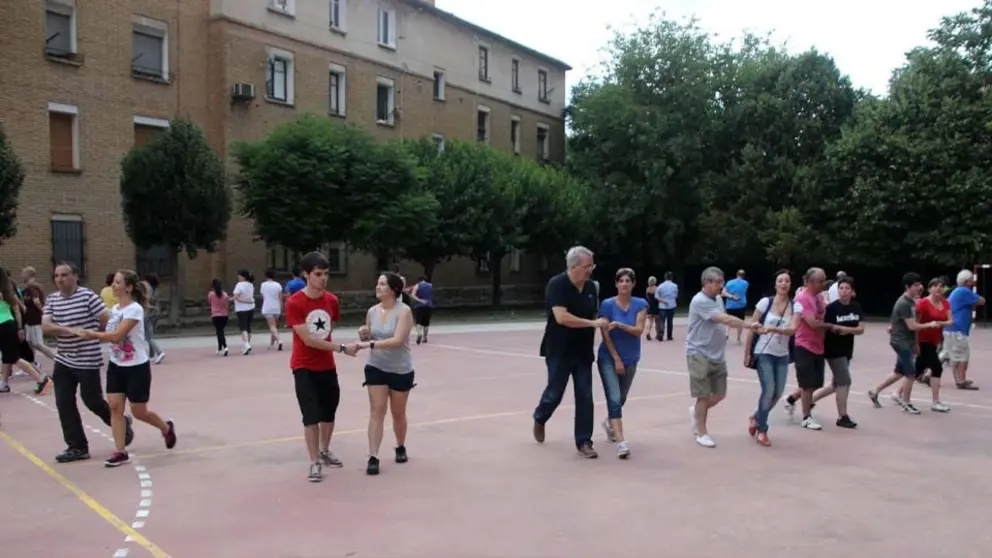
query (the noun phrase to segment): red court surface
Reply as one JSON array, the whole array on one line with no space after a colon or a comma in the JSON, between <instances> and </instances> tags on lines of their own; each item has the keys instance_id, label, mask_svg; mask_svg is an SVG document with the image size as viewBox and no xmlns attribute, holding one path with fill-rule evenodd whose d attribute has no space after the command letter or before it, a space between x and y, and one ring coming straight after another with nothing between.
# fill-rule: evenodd
<instances>
[{"instance_id":1,"label":"red court surface","mask_svg":"<svg viewBox=\"0 0 992 558\"><path fill-rule=\"evenodd\" d=\"M598 426L605 414L600 383L596 376L598 460L581 460L573 450L571 391L548 427L547 443L539 446L531 437L531 415L547 376L537 353L540 331L435 334L428 345L414 348L418 384L410 399L409 463L399 466L391 461L393 439L388 418L380 477L364 475L368 402L361 387L363 358L339 357L343 394L332 450L346 463L344 469L326 469L324 483L310 484L300 421L285 351L219 358L209 348L171 349L166 363L156 367L151 407L176 421L180 445L168 453L154 429L138 424L131 454L137 465L106 470L101 463L112 447L106 438L90 433L92 461L68 465L51 463L63 446L52 395L41 396L42 405L16 394L2 396L0 553L4 558L132 556L302 558L352 557L365 558L575 558L605 556L704 558L830 557L987 557L992 546L988 507L992 497L992 381L988 331L975 331L971 377L986 390L970 393L947 387L943 398L954 410L945 416L928 411L929 393L918 385L914 396L923 416L904 415L884 395L885 408L874 409L863 394L887 373L893 360L882 325L874 325L857 341L851 414L862 426L854 432L835 428L833 401L823 401L816 413L825 426L821 432L803 430L777 408L773 414L770 449L758 446L746 435L746 419L759 393L753 372L741 366L742 348L732 341L727 352L732 371L728 399L711 412L710 431L719 447L709 450L695 445L688 421L689 396L682 343L648 343L624 416L633 458L620 462ZM108 431L84 409L86 424ZM30 384L20 379L14 391L29 392Z\"/></svg>"}]
</instances>

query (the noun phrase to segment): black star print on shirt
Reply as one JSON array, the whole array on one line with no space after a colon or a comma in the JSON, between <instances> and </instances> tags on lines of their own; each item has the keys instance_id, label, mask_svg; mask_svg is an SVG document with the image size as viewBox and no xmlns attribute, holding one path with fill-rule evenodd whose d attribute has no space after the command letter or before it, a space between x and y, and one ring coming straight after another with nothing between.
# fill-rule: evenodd
<instances>
[{"instance_id":1,"label":"black star print on shirt","mask_svg":"<svg viewBox=\"0 0 992 558\"><path fill-rule=\"evenodd\" d=\"M315 328L318 331L326 329L326 327L325 329L326 323L321 319L319 319L314 322Z\"/></svg>"}]
</instances>

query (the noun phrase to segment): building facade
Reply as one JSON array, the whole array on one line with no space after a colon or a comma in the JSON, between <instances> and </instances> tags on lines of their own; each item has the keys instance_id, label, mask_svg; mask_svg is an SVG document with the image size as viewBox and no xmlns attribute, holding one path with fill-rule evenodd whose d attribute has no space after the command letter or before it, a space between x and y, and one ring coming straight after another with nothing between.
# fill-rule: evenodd
<instances>
[{"instance_id":1,"label":"building facade","mask_svg":"<svg viewBox=\"0 0 992 558\"><path fill-rule=\"evenodd\" d=\"M129 0L126 11L115 0L11 0L0 4L0 30L5 54L0 60L0 122L28 174L20 197L18 235L0 247L0 263L13 270L30 264L42 271L60 259L78 263L90 284L99 284L106 273L122 267L158 273L170 283L183 276L187 286L186 298L195 302L215 276L230 285L238 269L288 271L293 255L254 240L250 221L234 215L227 237L215 253L180 260L174 270L164 249L137 252L125 234L119 195L119 164L126 151L167 127L170 119L184 115L202 126L210 144L226 159L231 142L258 140L276 126L307 112L361 125L381 139L431 136L440 144L450 139L481 141L522 156L561 161L564 157L564 108L567 65L436 8L432 0L210 0ZM439 265L433 280L452 303L485 303L492 277L472 261L461 259ZM328 246L334 273L330 288L343 293L369 291L377 273L375 259L338 243ZM507 301L531 292L546 271L538 259L515 253L505 262L502 280ZM414 263L400 262L401 271L412 276L422 271Z\"/></svg>"}]
</instances>

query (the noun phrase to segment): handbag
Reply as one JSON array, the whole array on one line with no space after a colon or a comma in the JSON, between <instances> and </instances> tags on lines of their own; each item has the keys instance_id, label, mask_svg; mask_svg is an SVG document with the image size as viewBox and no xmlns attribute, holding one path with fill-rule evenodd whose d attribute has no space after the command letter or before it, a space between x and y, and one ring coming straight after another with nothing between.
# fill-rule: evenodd
<instances>
[{"instance_id":1,"label":"handbag","mask_svg":"<svg viewBox=\"0 0 992 558\"><path fill-rule=\"evenodd\" d=\"M760 336L755 333L751 341L750 351L751 357L747 365L751 369L757 369L757 354L755 350ZM794 335L790 335L788 339L788 355L790 364L794 362L795 340ZM774 298L770 296L763 299L768 301L768 309L760 318L763 324L765 315L773 306ZM794 304L791 298L788 305L790 318L792 317L794 310L793 308ZM780 327L785 323L785 319L783 315L774 327ZM772 342L772 337L770 334L766 343L766 347Z\"/></svg>"}]
</instances>

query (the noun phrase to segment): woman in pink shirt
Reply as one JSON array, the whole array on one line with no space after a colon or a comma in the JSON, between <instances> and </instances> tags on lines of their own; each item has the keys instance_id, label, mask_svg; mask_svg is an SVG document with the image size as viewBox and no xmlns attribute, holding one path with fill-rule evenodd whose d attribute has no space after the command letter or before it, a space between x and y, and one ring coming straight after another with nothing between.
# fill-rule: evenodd
<instances>
[{"instance_id":1,"label":"woman in pink shirt","mask_svg":"<svg viewBox=\"0 0 992 558\"><path fill-rule=\"evenodd\" d=\"M225 333L225 329L228 322L230 298L228 294L222 289L222 285L220 279L214 279L212 283L212 289L208 294L208 299L210 307L212 321L215 328L218 345L217 355L228 356L228 351Z\"/></svg>"}]
</instances>

